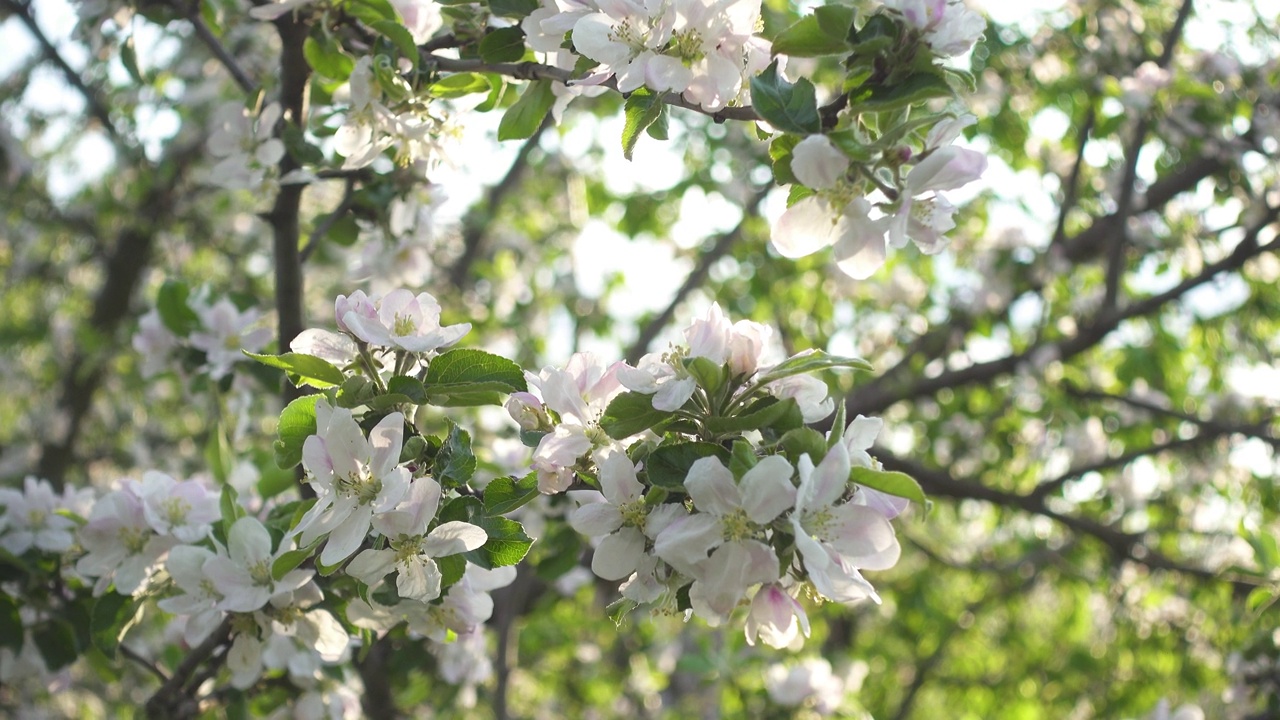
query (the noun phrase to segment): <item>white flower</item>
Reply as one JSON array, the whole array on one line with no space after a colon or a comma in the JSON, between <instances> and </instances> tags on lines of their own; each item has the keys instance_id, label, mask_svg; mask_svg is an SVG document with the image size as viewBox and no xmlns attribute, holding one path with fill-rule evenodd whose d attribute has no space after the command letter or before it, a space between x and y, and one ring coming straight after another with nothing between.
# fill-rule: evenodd
<instances>
[{"instance_id":1,"label":"white flower","mask_svg":"<svg viewBox=\"0 0 1280 720\"><path fill-rule=\"evenodd\" d=\"M647 520L649 507L644 502L644 486L636 478L636 469L624 452L611 452L604 458L599 467L599 480L603 495L594 492L602 501L584 503L568 515L568 522L576 531L592 537L604 537L593 554L592 571L604 580L619 580L627 577L636 571L644 554L646 542L643 530Z\"/></svg>"},{"instance_id":2,"label":"white flower","mask_svg":"<svg viewBox=\"0 0 1280 720\"><path fill-rule=\"evenodd\" d=\"M765 685L770 698L779 705L796 707L813 700L816 711L822 714L830 714L842 703L846 690L845 681L833 673L830 663L822 658L808 658L789 668L780 664L771 665L765 673Z\"/></svg>"},{"instance_id":3,"label":"white flower","mask_svg":"<svg viewBox=\"0 0 1280 720\"><path fill-rule=\"evenodd\" d=\"M219 497L197 480L177 481L165 474L155 471L148 471L143 474L142 482L135 485L135 492L143 502L145 515L152 528L161 535L171 535L183 543L196 543L207 537L212 525L220 516Z\"/></svg>"},{"instance_id":4,"label":"white flower","mask_svg":"<svg viewBox=\"0 0 1280 720\"><path fill-rule=\"evenodd\" d=\"M292 592L301 588L310 580L313 570L290 570L279 581L273 577L272 566L286 550L283 546L277 553L272 553L272 539L266 528L256 518L245 516L236 521L228 531L226 555L219 554L203 563L203 570L222 599L218 603L219 609L235 612L250 612L261 609L269 602L286 602Z\"/></svg>"},{"instance_id":5,"label":"white flower","mask_svg":"<svg viewBox=\"0 0 1280 720\"><path fill-rule=\"evenodd\" d=\"M142 362L140 372L144 378L149 378L168 369L170 362L170 355L179 345L179 340L164 324L158 310L153 308L139 319L138 329L131 339L132 348L141 356Z\"/></svg>"},{"instance_id":6,"label":"white flower","mask_svg":"<svg viewBox=\"0 0 1280 720\"><path fill-rule=\"evenodd\" d=\"M484 545L488 536L484 530L467 522L455 521L443 523L427 534L427 528L436 516L442 489L434 479L423 477L414 480L405 498L395 509L373 518L373 526L390 541L385 549L367 549L358 554L347 567L347 573L369 585L374 585L393 570L398 570L397 590L400 597L425 602L439 598L442 576L433 558L471 551Z\"/></svg>"},{"instance_id":7,"label":"white flower","mask_svg":"<svg viewBox=\"0 0 1280 720\"><path fill-rule=\"evenodd\" d=\"M842 442L849 456L851 467L861 467L880 470L880 464L872 458L868 452L883 427L883 419L859 415L850 422L844 432ZM867 487L859 487L852 501L873 508L891 520L903 512L910 503L907 499L889 494Z\"/></svg>"},{"instance_id":8,"label":"white flower","mask_svg":"<svg viewBox=\"0 0 1280 720\"><path fill-rule=\"evenodd\" d=\"M887 256L885 241L886 218L871 219L870 215L871 205L865 198L855 198L838 210L824 197L815 195L801 199L785 211L774 224L771 231L771 239L774 246L783 257L800 258L834 245L834 254L838 267L849 276L858 279L866 279L882 266Z\"/></svg>"},{"instance_id":9,"label":"white flower","mask_svg":"<svg viewBox=\"0 0 1280 720\"><path fill-rule=\"evenodd\" d=\"M299 522L294 532L300 534L300 544L308 546L327 533L329 538L318 560L325 565L334 565L347 558L360 547L369 531L374 514L392 510L404 496L409 484L409 470L398 465L403 439L404 416L398 412L388 415L374 427L367 439L347 408L331 408L323 399L316 403L317 434L307 438L303 446L303 464L317 489L317 502Z\"/></svg>"},{"instance_id":10,"label":"white flower","mask_svg":"<svg viewBox=\"0 0 1280 720\"><path fill-rule=\"evenodd\" d=\"M69 550L74 541L75 521L56 513L62 505L48 482L28 475L24 480L24 492L8 488L0 488L0 505L5 511L0 517L0 547L15 555L21 555L34 547L44 552L61 553Z\"/></svg>"},{"instance_id":11,"label":"white flower","mask_svg":"<svg viewBox=\"0 0 1280 720\"><path fill-rule=\"evenodd\" d=\"M224 614L217 604L224 598L204 571L204 564L215 557L214 553L202 547L181 545L170 550L166 565L169 574L182 593L159 601L158 606L164 611L188 617L183 630L183 637L186 643L193 647L198 645L218 626Z\"/></svg>"},{"instance_id":12,"label":"white flower","mask_svg":"<svg viewBox=\"0 0 1280 720\"><path fill-rule=\"evenodd\" d=\"M561 424L551 433L542 438L533 456L532 466L538 473L539 491L549 494L562 492L571 485L574 475L573 467L579 459L594 449L607 449L617 445L597 425L608 403L623 389L617 373L626 363L619 362L607 366L592 353L574 353L563 370L552 367L544 368L540 376L528 375L528 381L540 391L545 405L560 416Z\"/></svg>"},{"instance_id":13,"label":"white flower","mask_svg":"<svg viewBox=\"0 0 1280 720\"><path fill-rule=\"evenodd\" d=\"M806 614L799 602L777 583L771 583L761 587L754 597L745 627L746 639L749 645L754 645L757 638L773 648L782 648L790 646L802 632L806 639L810 634L810 625Z\"/></svg>"},{"instance_id":14,"label":"white flower","mask_svg":"<svg viewBox=\"0 0 1280 720\"><path fill-rule=\"evenodd\" d=\"M766 537L766 526L793 505L796 491L790 480L793 470L785 458L775 455L764 458L744 475L739 486L732 474L717 457L701 458L691 466L684 484L697 509L695 513L672 523L656 537L654 552L680 572L695 579L689 592L695 614L717 625L730 613L751 585L775 581L779 575L778 561L772 549L761 541Z\"/></svg>"},{"instance_id":15,"label":"white flower","mask_svg":"<svg viewBox=\"0 0 1280 720\"><path fill-rule=\"evenodd\" d=\"M259 321L260 315L255 308L240 312L231 301L225 298L210 307L198 306L195 310L203 325L203 329L190 333L189 342L192 347L205 352L210 375L216 379L220 379L228 374L235 363L245 360L242 350L254 352L263 348L270 339L272 330L264 327L248 329Z\"/></svg>"},{"instance_id":16,"label":"white flower","mask_svg":"<svg viewBox=\"0 0 1280 720\"><path fill-rule=\"evenodd\" d=\"M96 503L85 526L80 529L80 543L88 552L76 562L76 570L84 575L100 578L93 590L99 596L113 579L117 593L132 595L141 588L154 570L160 558L178 542L173 537L157 535L148 522L143 504L132 489L130 483L123 488L107 494Z\"/></svg>"},{"instance_id":17,"label":"white flower","mask_svg":"<svg viewBox=\"0 0 1280 720\"><path fill-rule=\"evenodd\" d=\"M339 296L340 325L358 339L375 346L396 348L415 353L428 353L454 344L471 329L470 323L442 326L439 321L441 309L434 297L427 293L414 294L407 289L396 289L376 301L361 297L353 304L346 298ZM369 315L370 304L376 305L376 315ZM342 313L343 301L347 301L349 309Z\"/></svg>"},{"instance_id":18,"label":"white flower","mask_svg":"<svg viewBox=\"0 0 1280 720\"><path fill-rule=\"evenodd\" d=\"M885 6L898 11L908 23L925 33L925 40L940 57L952 57L967 52L982 35L986 26L986 21L982 16L968 9L962 0L885 0Z\"/></svg>"},{"instance_id":19,"label":"white flower","mask_svg":"<svg viewBox=\"0 0 1280 720\"><path fill-rule=\"evenodd\" d=\"M766 391L780 399L793 398L799 407L804 423L812 423L827 417L834 409L834 400L829 397L829 388L823 381L810 375L794 375L774 381L765 386Z\"/></svg>"},{"instance_id":20,"label":"white flower","mask_svg":"<svg viewBox=\"0 0 1280 720\"><path fill-rule=\"evenodd\" d=\"M849 485L850 462L844 444L835 444L816 468L806 454L799 463L800 485L791 519L797 547L810 580L821 594L832 600L845 602L869 597L879 603L879 598L870 584L859 574L858 569L882 570L896 565L900 550L893 528L883 514L866 506L848 502L837 504L845 495Z\"/></svg>"},{"instance_id":21,"label":"white flower","mask_svg":"<svg viewBox=\"0 0 1280 720\"><path fill-rule=\"evenodd\" d=\"M443 25L443 20L439 4L430 0L391 0L391 4L402 20L404 25L409 31L415 43L419 45L426 43Z\"/></svg>"}]
</instances>

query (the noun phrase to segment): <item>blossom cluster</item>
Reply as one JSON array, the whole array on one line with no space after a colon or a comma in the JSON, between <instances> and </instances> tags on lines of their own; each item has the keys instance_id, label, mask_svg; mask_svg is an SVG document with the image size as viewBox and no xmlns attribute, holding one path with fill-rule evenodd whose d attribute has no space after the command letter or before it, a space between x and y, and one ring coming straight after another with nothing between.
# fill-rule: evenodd
<instances>
[{"instance_id":1,"label":"blossom cluster","mask_svg":"<svg viewBox=\"0 0 1280 720\"><path fill-rule=\"evenodd\" d=\"M739 429L771 430L771 422L744 409L794 408L797 425L826 418L834 409L825 384L810 374L775 372L789 364L764 365L769 328L746 321L731 323L715 305L684 332L687 344L644 357L634 368L622 361L606 366L590 354L576 354L563 369L548 368L528 380L541 393L512 395L507 408L526 433L539 437L532 461L542 493L567 491L578 506L567 518L572 527L596 541L591 568L601 579L619 581L623 601L670 615L684 610L714 625L726 622L739 606L750 602L744 628L748 639L783 648L808 633L808 619L796 597L807 587L824 599L841 602L880 598L860 571L890 569L901 551L890 520L905 508L906 501L850 481L853 467L880 470L868 451L882 425L880 419L859 417L846 427L838 427L817 442L788 453L787 442L750 441ZM668 416L635 433L620 430L612 407L629 389L628 407ZM693 453L682 477L661 481L645 466L675 452ZM733 453L716 452L730 445Z\"/></svg>"},{"instance_id":2,"label":"blossom cluster","mask_svg":"<svg viewBox=\"0 0 1280 720\"><path fill-rule=\"evenodd\" d=\"M255 352L261 350L270 340L273 331L262 323L263 316L256 308L240 309L228 298L211 299L205 290L189 295L185 286L175 283L165 285L169 292L163 291L157 306L142 316L132 340L132 346L141 359L141 371L144 377L150 377L172 368L185 348L201 353L194 365L217 381L229 376L234 365L246 361L244 351Z\"/></svg>"}]
</instances>

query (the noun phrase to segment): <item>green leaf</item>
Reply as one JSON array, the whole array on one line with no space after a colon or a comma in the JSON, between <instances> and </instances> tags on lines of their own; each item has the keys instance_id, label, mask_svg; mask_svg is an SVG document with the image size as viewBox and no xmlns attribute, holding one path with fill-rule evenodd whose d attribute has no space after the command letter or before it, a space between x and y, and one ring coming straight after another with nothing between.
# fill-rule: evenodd
<instances>
[{"instance_id":1,"label":"green leaf","mask_svg":"<svg viewBox=\"0 0 1280 720\"><path fill-rule=\"evenodd\" d=\"M495 15L503 17L516 18L520 19L527 16L539 7L537 0L489 0L490 11Z\"/></svg>"},{"instance_id":2,"label":"green leaf","mask_svg":"<svg viewBox=\"0 0 1280 720\"><path fill-rule=\"evenodd\" d=\"M276 464L283 469L290 469L301 463L303 445L307 437L316 434L316 425L315 406L321 395L308 395L294 400L281 412L277 428L277 439L274 446Z\"/></svg>"},{"instance_id":3,"label":"green leaf","mask_svg":"<svg viewBox=\"0 0 1280 720\"><path fill-rule=\"evenodd\" d=\"M442 595L444 590L460 581L466 570L467 563L464 555L449 555L434 558L441 576L441 587Z\"/></svg>"},{"instance_id":4,"label":"green leaf","mask_svg":"<svg viewBox=\"0 0 1280 720\"><path fill-rule=\"evenodd\" d=\"M185 337L201 325L200 319L188 304L189 288L184 282L170 280L163 283L158 294L156 308L165 327L179 337Z\"/></svg>"},{"instance_id":5,"label":"green leaf","mask_svg":"<svg viewBox=\"0 0 1280 720\"><path fill-rule=\"evenodd\" d=\"M449 432L435 458L432 468L432 474L445 488L465 485L474 474L477 462L472 450L469 432L461 429L451 421L447 421L449 426Z\"/></svg>"},{"instance_id":6,"label":"green leaf","mask_svg":"<svg viewBox=\"0 0 1280 720\"><path fill-rule=\"evenodd\" d=\"M500 383L510 388L512 392L527 391L527 384L520 366L508 359L476 349L454 349L442 354L431 361L425 379L426 385L441 385L490 382Z\"/></svg>"},{"instance_id":7,"label":"green leaf","mask_svg":"<svg viewBox=\"0 0 1280 720\"><path fill-rule=\"evenodd\" d=\"M479 383L463 383L427 386L428 404L444 407L471 407L487 405L503 405L505 396L513 392L509 383L503 382L483 382Z\"/></svg>"},{"instance_id":8,"label":"green leaf","mask_svg":"<svg viewBox=\"0 0 1280 720\"><path fill-rule=\"evenodd\" d=\"M819 350L810 350L798 354L780 363L756 378L755 385L760 386L784 378L796 375L813 373L822 370L837 368L850 368L870 371L874 367L862 358L850 358L831 355Z\"/></svg>"},{"instance_id":9,"label":"green leaf","mask_svg":"<svg viewBox=\"0 0 1280 720\"><path fill-rule=\"evenodd\" d=\"M31 635L49 672L55 672L72 663L79 657L80 652L72 625L61 620L50 620L35 627Z\"/></svg>"},{"instance_id":10,"label":"green leaf","mask_svg":"<svg viewBox=\"0 0 1280 720\"><path fill-rule=\"evenodd\" d=\"M652 406L650 395L634 392L625 392L615 397L609 404L600 420L600 427L612 438L621 440L651 428L672 417L674 413L656 410Z\"/></svg>"},{"instance_id":11,"label":"green leaf","mask_svg":"<svg viewBox=\"0 0 1280 720\"><path fill-rule=\"evenodd\" d=\"M238 494L234 487L229 484L223 484L220 498L220 512L223 534L224 538L229 537L231 527L237 520L245 516L246 512L238 501Z\"/></svg>"},{"instance_id":12,"label":"green leaf","mask_svg":"<svg viewBox=\"0 0 1280 720\"><path fill-rule=\"evenodd\" d=\"M705 421L706 428L715 434L738 433L767 428L786 417L791 412L800 412L796 400L789 398L781 400L770 396L752 404L746 413L732 417L708 417Z\"/></svg>"},{"instance_id":13,"label":"green leaf","mask_svg":"<svg viewBox=\"0 0 1280 720\"><path fill-rule=\"evenodd\" d=\"M98 598L94 604L91 617L90 634L93 645L109 658L114 658L119 644L127 632L141 617L142 604L130 597L116 593L108 593Z\"/></svg>"},{"instance_id":14,"label":"green leaf","mask_svg":"<svg viewBox=\"0 0 1280 720\"><path fill-rule=\"evenodd\" d=\"M225 484L230 474L234 460L232 451L224 429L220 422L211 431L204 449L204 456L211 473L219 483Z\"/></svg>"},{"instance_id":15,"label":"green leaf","mask_svg":"<svg viewBox=\"0 0 1280 720\"><path fill-rule=\"evenodd\" d=\"M399 17L388 0L352 0L346 4L344 10L366 24L372 27L383 21L399 22Z\"/></svg>"},{"instance_id":16,"label":"green leaf","mask_svg":"<svg viewBox=\"0 0 1280 720\"><path fill-rule=\"evenodd\" d=\"M814 87L808 79L802 79L793 84L780 77L777 72L776 59L760 75L750 79L753 107L760 116L778 130L803 134L813 134L821 131L821 119L818 112Z\"/></svg>"},{"instance_id":17,"label":"green leaf","mask_svg":"<svg viewBox=\"0 0 1280 720\"><path fill-rule=\"evenodd\" d=\"M482 501L478 498L473 496L460 496L447 501L441 509L438 518L440 523L456 521L476 523L476 519L484 516L484 509Z\"/></svg>"},{"instance_id":18,"label":"green leaf","mask_svg":"<svg viewBox=\"0 0 1280 720\"><path fill-rule=\"evenodd\" d=\"M937 74L929 73L916 73L899 82L889 86L877 86L872 88L869 94L851 99L851 108L857 112L882 112L895 110L936 98L952 97L955 93L948 82Z\"/></svg>"},{"instance_id":19,"label":"green leaf","mask_svg":"<svg viewBox=\"0 0 1280 720\"><path fill-rule=\"evenodd\" d=\"M120 59L122 64L131 78L138 84L147 84L139 68L134 38L131 34L122 44L120 48Z\"/></svg>"},{"instance_id":20,"label":"green leaf","mask_svg":"<svg viewBox=\"0 0 1280 720\"><path fill-rule=\"evenodd\" d=\"M548 527L548 531L538 538L538 557L535 561L535 573L538 578L548 582L554 581L579 565L583 548L583 538L566 523Z\"/></svg>"},{"instance_id":21,"label":"green leaf","mask_svg":"<svg viewBox=\"0 0 1280 720\"><path fill-rule=\"evenodd\" d=\"M635 601L625 597L618 599L606 607L607 616L615 623L616 627L620 627L624 624L627 615L640 605Z\"/></svg>"},{"instance_id":22,"label":"green leaf","mask_svg":"<svg viewBox=\"0 0 1280 720\"><path fill-rule=\"evenodd\" d=\"M738 439L732 444L729 468L735 477L741 477L759 462L752 444L743 439Z\"/></svg>"},{"instance_id":23,"label":"green leaf","mask_svg":"<svg viewBox=\"0 0 1280 720\"><path fill-rule=\"evenodd\" d=\"M812 57L846 53L850 47L848 37L856 12L852 7L840 5L829 5L816 8L813 15L807 16L778 35L772 43L772 53L794 57Z\"/></svg>"},{"instance_id":24,"label":"green leaf","mask_svg":"<svg viewBox=\"0 0 1280 720\"><path fill-rule=\"evenodd\" d=\"M348 79L354 67L354 60L344 53L339 45L330 39L320 42L313 36L309 36L304 40L303 49L304 56L311 68L319 75L338 81L344 81Z\"/></svg>"},{"instance_id":25,"label":"green leaf","mask_svg":"<svg viewBox=\"0 0 1280 720\"><path fill-rule=\"evenodd\" d=\"M259 354L241 351L247 356L264 365L285 370L290 376L290 381L296 386L306 385L318 388L325 388L340 385L345 378L342 372L326 360L306 354L290 352L279 355Z\"/></svg>"},{"instance_id":26,"label":"green leaf","mask_svg":"<svg viewBox=\"0 0 1280 720\"><path fill-rule=\"evenodd\" d=\"M506 112L499 123L498 136L499 141L518 139L526 139L532 136L541 125L554 103L555 98L549 80L538 80L530 84L515 103Z\"/></svg>"},{"instance_id":27,"label":"green leaf","mask_svg":"<svg viewBox=\"0 0 1280 720\"><path fill-rule=\"evenodd\" d=\"M716 363L705 357L684 358L683 363L685 368L695 380L698 386L704 389L709 396L715 396L728 380L729 376L729 371L725 365Z\"/></svg>"},{"instance_id":28,"label":"green leaf","mask_svg":"<svg viewBox=\"0 0 1280 720\"><path fill-rule=\"evenodd\" d=\"M625 102L625 121L621 139L624 156L627 160L631 160L633 152L641 132L646 130L660 118L665 105L656 93L644 89L640 89L632 93Z\"/></svg>"},{"instance_id":29,"label":"green leaf","mask_svg":"<svg viewBox=\"0 0 1280 720\"><path fill-rule=\"evenodd\" d=\"M479 52L482 60L489 63L518 62L524 57L526 51L524 31L518 26L512 26L493 30L485 35L479 44Z\"/></svg>"},{"instance_id":30,"label":"green leaf","mask_svg":"<svg viewBox=\"0 0 1280 720\"><path fill-rule=\"evenodd\" d=\"M387 383L387 389L388 393L404 395L411 403L421 405L427 402L428 395L424 383L416 378L409 376L398 375L391 378Z\"/></svg>"},{"instance_id":31,"label":"green leaf","mask_svg":"<svg viewBox=\"0 0 1280 720\"><path fill-rule=\"evenodd\" d=\"M850 474L850 480L856 484L877 490L892 495L905 498L924 506L926 502L926 497L921 487L915 479L904 473L893 471L882 471L859 467L853 467Z\"/></svg>"},{"instance_id":32,"label":"green leaf","mask_svg":"<svg viewBox=\"0 0 1280 720\"><path fill-rule=\"evenodd\" d=\"M719 445L703 442L671 444L658 447L648 457L645 465L650 485L684 492L684 481L691 466L700 459L714 456L724 461L729 459L729 452Z\"/></svg>"},{"instance_id":33,"label":"green leaf","mask_svg":"<svg viewBox=\"0 0 1280 720\"><path fill-rule=\"evenodd\" d=\"M314 553L314 547L291 550L283 553L272 563L271 573L274 580L279 581L287 574L296 568Z\"/></svg>"},{"instance_id":34,"label":"green leaf","mask_svg":"<svg viewBox=\"0 0 1280 720\"><path fill-rule=\"evenodd\" d=\"M489 537L484 546L464 554L467 560L485 569L489 569L517 564L524 558L533 542L526 534L521 524L508 518L481 516L470 521L485 530Z\"/></svg>"},{"instance_id":35,"label":"green leaf","mask_svg":"<svg viewBox=\"0 0 1280 720\"><path fill-rule=\"evenodd\" d=\"M4 593L0 593L0 647L6 647L12 650L15 656L21 651L25 637L25 629L20 616L18 604L15 599Z\"/></svg>"},{"instance_id":36,"label":"green leaf","mask_svg":"<svg viewBox=\"0 0 1280 720\"><path fill-rule=\"evenodd\" d=\"M445 77L434 83L427 88L427 92L435 97L449 99L461 97L472 94L492 92L492 85L485 75L477 73L457 73Z\"/></svg>"},{"instance_id":37,"label":"green leaf","mask_svg":"<svg viewBox=\"0 0 1280 720\"><path fill-rule=\"evenodd\" d=\"M779 443L793 464L799 461L800 457L807 454L815 465L823 459L828 449L825 438L818 431L805 427L789 430L780 438Z\"/></svg>"},{"instance_id":38,"label":"green leaf","mask_svg":"<svg viewBox=\"0 0 1280 720\"><path fill-rule=\"evenodd\" d=\"M513 477L498 477L491 481L485 488L483 492L483 500L485 511L488 515L495 516L506 515L523 506L539 495L536 473L530 473L519 480Z\"/></svg>"},{"instance_id":39,"label":"green leaf","mask_svg":"<svg viewBox=\"0 0 1280 720\"><path fill-rule=\"evenodd\" d=\"M400 22L393 20L381 20L372 24L373 29L383 35L393 43L404 58L409 59L415 72L418 66L419 54L417 45L408 29Z\"/></svg>"}]
</instances>

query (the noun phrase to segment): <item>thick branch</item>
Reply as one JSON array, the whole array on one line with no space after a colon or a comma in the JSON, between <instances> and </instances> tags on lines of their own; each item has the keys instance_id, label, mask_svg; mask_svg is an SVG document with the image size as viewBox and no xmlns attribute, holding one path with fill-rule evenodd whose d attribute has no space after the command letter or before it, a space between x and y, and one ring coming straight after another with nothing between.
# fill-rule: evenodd
<instances>
[{"instance_id":1,"label":"thick branch","mask_svg":"<svg viewBox=\"0 0 1280 720\"><path fill-rule=\"evenodd\" d=\"M194 699L187 694L183 684L193 675L200 665L211 657L217 648L227 641L231 632L231 620L229 616L197 647L191 650L160 689L146 702L145 709L148 717L157 720L169 720L194 717L198 714L198 707Z\"/></svg>"}]
</instances>

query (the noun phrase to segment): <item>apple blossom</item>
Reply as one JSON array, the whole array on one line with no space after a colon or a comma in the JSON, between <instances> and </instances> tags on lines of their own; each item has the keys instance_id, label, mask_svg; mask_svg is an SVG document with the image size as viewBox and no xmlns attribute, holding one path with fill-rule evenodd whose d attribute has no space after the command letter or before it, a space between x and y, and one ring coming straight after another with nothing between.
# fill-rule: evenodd
<instances>
[{"instance_id":1,"label":"apple blossom","mask_svg":"<svg viewBox=\"0 0 1280 720\"><path fill-rule=\"evenodd\" d=\"M62 507L49 482L28 475L24 480L23 492L8 488L0 488L0 507L5 511L0 517L0 547L15 555L20 555L33 548L46 552L59 553L69 550L74 542L75 521L57 513Z\"/></svg>"},{"instance_id":2,"label":"apple blossom","mask_svg":"<svg viewBox=\"0 0 1280 720\"><path fill-rule=\"evenodd\" d=\"M199 645L217 626L225 614L218 606L223 597L204 570L205 563L217 556L203 546L181 545L171 549L165 566L174 583L182 592L159 601L158 605L162 610L182 616L188 616L183 627L183 638L189 646Z\"/></svg>"},{"instance_id":3,"label":"apple blossom","mask_svg":"<svg viewBox=\"0 0 1280 720\"><path fill-rule=\"evenodd\" d=\"M272 332L268 327L249 328L259 323L261 315L256 309L241 311L228 299L223 298L211 306L197 305L194 309L202 324L202 329L192 332L188 339L191 346L206 353L209 372L216 380L230 373L232 364L246 360L243 350L255 352L263 348L271 338Z\"/></svg>"},{"instance_id":4,"label":"apple blossom","mask_svg":"<svg viewBox=\"0 0 1280 720\"><path fill-rule=\"evenodd\" d=\"M810 634L810 627L807 615L798 601L777 583L769 583L760 588L753 599L745 627L745 637L749 645L754 645L757 639L774 648L788 647L802 634L806 639Z\"/></svg>"},{"instance_id":5,"label":"apple blossom","mask_svg":"<svg viewBox=\"0 0 1280 720\"><path fill-rule=\"evenodd\" d=\"M133 595L142 588L165 553L178 542L176 538L157 534L148 521L143 503L134 490L135 484L129 483L122 488L104 495L94 506L87 523L80 530L80 543L88 552L76 562L76 571L84 575L99 578L94 587L94 595L101 595L114 579L116 592L126 595Z\"/></svg>"},{"instance_id":6,"label":"apple blossom","mask_svg":"<svg viewBox=\"0 0 1280 720\"><path fill-rule=\"evenodd\" d=\"M577 531L589 536L603 538L593 554L592 571L604 580L621 580L635 572L644 553L646 542L643 530L649 509L644 500L644 487L636 478L636 469L624 453L616 452L608 454L599 464L600 501L583 503L568 516L568 522Z\"/></svg>"}]
</instances>

